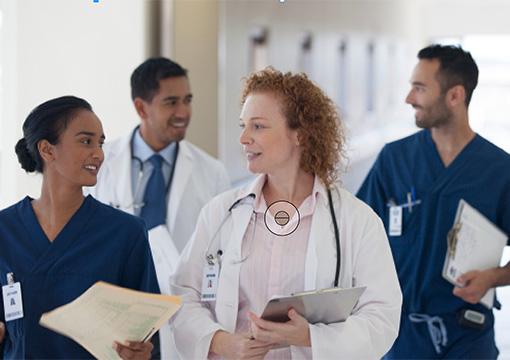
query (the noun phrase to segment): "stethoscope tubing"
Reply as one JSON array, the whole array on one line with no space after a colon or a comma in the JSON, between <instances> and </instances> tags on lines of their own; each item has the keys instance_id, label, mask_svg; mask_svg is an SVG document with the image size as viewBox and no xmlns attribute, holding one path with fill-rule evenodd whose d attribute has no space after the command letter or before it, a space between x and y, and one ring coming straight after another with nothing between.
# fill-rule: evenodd
<instances>
[{"instance_id":1,"label":"stethoscope tubing","mask_svg":"<svg viewBox=\"0 0 510 360\"><path fill-rule=\"evenodd\" d=\"M232 215L232 211L239 205L249 205L243 202L248 198L251 197L255 200L255 194L249 194L248 196L237 200L230 207L227 213L215 232L213 236L208 243L205 252L205 258L210 266L217 264L215 263L220 263L221 250L220 249L215 260L213 255L209 253L209 250L216 237L229 217ZM327 190L330 211L334 228L337 260L334 283L334 287L338 287L341 261L340 236L332 199L331 190ZM253 226L251 240L247 254L239 260L232 260L233 264L244 262L250 254L253 245L256 225L255 225L257 217L253 203L251 203L253 220Z\"/></svg>"},{"instance_id":2,"label":"stethoscope tubing","mask_svg":"<svg viewBox=\"0 0 510 360\"><path fill-rule=\"evenodd\" d=\"M130 149L131 159L137 161L139 164L139 168L138 177L133 196L133 202L128 206L124 206L125 209L132 207L136 209L143 207L145 205L145 201L136 205L135 200L138 197L143 177L143 170L144 166L142 160L138 157L134 155L134 139L136 132L139 128L138 125L133 131L130 141ZM172 183L175 171L178 153L179 151L179 144L177 141L174 158L170 174L169 179L166 186L166 194L168 194L170 187Z\"/></svg>"},{"instance_id":3,"label":"stethoscope tubing","mask_svg":"<svg viewBox=\"0 0 510 360\"><path fill-rule=\"evenodd\" d=\"M341 256L340 239L337 221L336 220L336 215L334 210L331 192L328 188L327 194L328 192L328 197L332 219L334 227L336 246L337 259L336 270L335 274L334 287L338 287L339 281L340 268Z\"/></svg>"}]
</instances>

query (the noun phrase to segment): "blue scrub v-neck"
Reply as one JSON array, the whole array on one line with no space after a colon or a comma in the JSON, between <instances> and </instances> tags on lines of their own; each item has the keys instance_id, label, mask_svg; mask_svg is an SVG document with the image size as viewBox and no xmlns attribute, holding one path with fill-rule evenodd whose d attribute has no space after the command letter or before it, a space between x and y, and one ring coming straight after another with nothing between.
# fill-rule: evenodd
<instances>
[{"instance_id":1,"label":"blue scrub v-neck","mask_svg":"<svg viewBox=\"0 0 510 360\"><path fill-rule=\"evenodd\" d=\"M90 202L91 197L87 196L80 207L52 242L47 237L38 220L31 204L32 199L28 196L23 200L21 208L19 206L19 213L20 217L27 219L25 223L28 230L28 237L34 246L39 250L38 259L30 271L31 273L47 271L73 244L79 237L80 234L87 225L89 220L93 215L99 203ZM87 213L87 217L83 216Z\"/></svg>"}]
</instances>

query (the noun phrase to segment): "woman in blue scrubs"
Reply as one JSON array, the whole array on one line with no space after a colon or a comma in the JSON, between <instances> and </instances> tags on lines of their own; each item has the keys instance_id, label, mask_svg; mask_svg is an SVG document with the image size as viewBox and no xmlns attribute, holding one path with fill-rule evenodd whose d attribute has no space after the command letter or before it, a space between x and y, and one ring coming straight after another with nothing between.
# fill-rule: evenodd
<instances>
[{"instance_id":1,"label":"woman in blue scrubs","mask_svg":"<svg viewBox=\"0 0 510 360\"><path fill-rule=\"evenodd\" d=\"M153 263L147 238L147 231L143 220L100 203L90 196L84 198L82 186L95 186L99 169L104 159L102 147L105 138L101 123L85 100L70 96L65 96L45 102L34 109L27 118L23 126L24 137L16 144L16 151L20 164L28 173L37 172L43 176L41 195L38 199L27 198L0 212L0 281L3 288L8 284L20 284L21 295L0 304L0 358L9 359L31 358L48 359L92 358L91 354L72 340L39 325L40 315L73 300L99 280L133 289L155 293L159 292ZM149 359L154 346L149 342L143 343L127 341L112 344L112 357L116 353L123 359ZM23 314L12 305L18 302L23 304Z\"/></svg>"}]
</instances>

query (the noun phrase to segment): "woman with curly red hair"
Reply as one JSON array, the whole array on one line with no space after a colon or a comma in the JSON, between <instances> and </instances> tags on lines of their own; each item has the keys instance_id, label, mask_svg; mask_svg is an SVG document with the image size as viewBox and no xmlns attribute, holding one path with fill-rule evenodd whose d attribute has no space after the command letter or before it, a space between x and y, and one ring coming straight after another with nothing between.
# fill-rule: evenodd
<instances>
[{"instance_id":1,"label":"woman with curly red hair","mask_svg":"<svg viewBox=\"0 0 510 360\"><path fill-rule=\"evenodd\" d=\"M173 337L182 358L203 358L220 356L230 359L259 358L273 359L296 358L381 358L391 346L398 332L401 302L401 294L385 231L380 220L370 208L340 187L336 181L345 159L345 136L335 104L305 74L281 73L271 67L247 77L242 95L241 132L239 140L246 155L249 171L259 175L250 185L219 195L204 207L191 240L181 256L176 273L171 280L174 292L182 296L183 307L173 323ZM335 323L310 323L293 309L288 312L289 321L281 323L264 320L259 317L270 297L334 286L348 288L362 286L367 288L347 321Z\"/></svg>"}]
</instances>

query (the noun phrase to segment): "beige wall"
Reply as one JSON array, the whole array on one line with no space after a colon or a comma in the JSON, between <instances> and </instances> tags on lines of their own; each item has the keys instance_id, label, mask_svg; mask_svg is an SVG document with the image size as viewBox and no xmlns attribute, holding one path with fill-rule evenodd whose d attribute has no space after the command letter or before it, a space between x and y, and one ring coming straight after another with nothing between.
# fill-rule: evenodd
<instances>
[{"instance_id":1,"label":"beige wall","mask_svg":"<svg viewBox=\"0 0 510 360\"><path fill-rule=\"evenodd\" d=\"M193 101L191 125L186 134L186 139L197 145L213 156L217 156L218 142L218 73L218 2L213 0L176 0L173 8L174 14L173 59L187 69L193 95Z\"/></svg>"}]
</instances>

